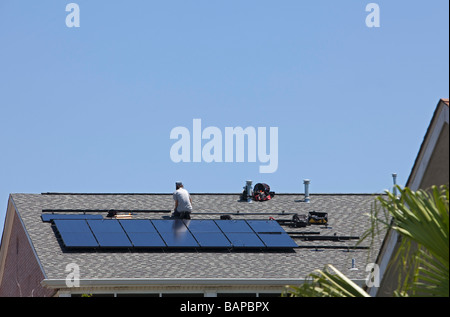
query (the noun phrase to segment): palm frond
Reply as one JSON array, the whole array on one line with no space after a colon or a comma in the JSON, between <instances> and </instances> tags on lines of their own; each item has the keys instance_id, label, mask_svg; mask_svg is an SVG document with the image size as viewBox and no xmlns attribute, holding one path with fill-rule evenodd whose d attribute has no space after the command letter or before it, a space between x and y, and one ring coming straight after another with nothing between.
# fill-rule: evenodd
<instances>
[{"instance_id":1,"label":"palm frond","mask_svg":"<svg viewBox=\"0 0 450 317\"><path fill-rule=\"evenodd\" d=\"M288 296L295 297L370 297L365 291L333 266L328 264L323 270L317 270L310 274L308 280L300 286L294 287L291 286L288 292Z\"/></svg>"},{"instance_id":2,"label":"palm frond","mask_svg":"<svg viewBox=\"0 0 450 317\"><path fill-rule=\"evenodd\" d=\"M370 215L371 228L363 234L361 242L367 239L373 239L381 232L391 229L397 231L402 238L398 250L393 259L402 269L398 277L399 288L394 292L394 296L430 296L449 297L449 186L433 186L429 191L421 190L414 192L408 188L401 188L397 185L396 189L400 192L399 196L389 192L384 196L377 197ZM289 287L288 296L302 296L365 297L370 295L330 264L323 270L317 270L310 274L307 282L297 287Z\"/></svg>"},{"instance_id":3,"label":"palm frond","mask_svg":"<svg viewBox=\"0 0 450 317\"><path fill-rule=\"evenodd\" d=\"M413 296L449 296L448 284L449 278L449 219L448 186L433 186L429 191L421 190L414 192L409 189L397 187L400 192L400 199L389 192L387 199L379 197L378 199L382 206L387 209L389 213L393 218L393 225L392 229L397 231L404 238L395 258L403 268L401 281L397 294L409 294Z\"/></svg>"}]
</instances>

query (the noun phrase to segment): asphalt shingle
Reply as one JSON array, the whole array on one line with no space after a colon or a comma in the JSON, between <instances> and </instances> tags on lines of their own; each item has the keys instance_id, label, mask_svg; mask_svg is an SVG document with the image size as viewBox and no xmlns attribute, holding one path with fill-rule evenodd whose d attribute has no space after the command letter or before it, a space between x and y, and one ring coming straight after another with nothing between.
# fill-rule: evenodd
<instances>
[{"instance_id":1,"label":"asphalt shingle","mask_svg":"<svg viewBox=\"0 0 450 317\"><path fill-rule=\"evenodd\" d=\"M104 216L109 209L121 210L125 213L131 212L134 219L161 219L169 217L169 213L136 212L136 210L170 210L174 205L171 194L11 194L45 274L47 279L64 279L67 274L65 270L67 264L73 263L79 264L81 279L127 278L242 278L246 279L261 278L302 279L313 270L322 268L329 262L353 279L364 279L367 273L364 269L366 263L374 262L382 241L382 235L375 241L370 253L366 250L351 250L335 247L354 246L357 240L341 241L295 241L302 247L289 252L279 251L217 251L195 250L180 251L160 250L144 251L73 251L65 250L55 234L50 223L43 222L40 217L44 210L86 210L96 210ZM290 220L293 213L304 214L314 210L328 213L329 223L328 229L322 226L309 226L305 228L295 228L284 226L285 230L291 232L318 232L322 235L360 236L370 227L369 214L375 195L363 194L321 194L311 195L311 203L303 203L301 194L277 194L271 201L247 203L239 200L239 194L192 194L194 211L192 219L219 219L222 213L230 213L233 219L267 219L271 216L277 220ZM352 259L356 261L359 270L350 270ZM370 242L364 242L363 246L368 246Z\"/></svg>"}]
</instances>

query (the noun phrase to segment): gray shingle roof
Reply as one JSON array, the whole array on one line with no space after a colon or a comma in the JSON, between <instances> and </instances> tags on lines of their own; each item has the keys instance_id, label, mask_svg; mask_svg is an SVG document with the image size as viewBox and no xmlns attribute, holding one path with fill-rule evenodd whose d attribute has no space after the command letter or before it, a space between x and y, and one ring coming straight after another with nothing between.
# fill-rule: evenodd
<instances>
[{"instance_id":1,"label":"gray shingle roof","mask_svg":"<svg viewBox=\"0 0 450 317\"><path fill-rule=\"evenodd\" d=\"M351 278L361 280L366 277L365 267L366 263L374 262L380 248L383 237L378 237L369 255L368 250L357 250L339 249L334 247L354 246L356 241L295 241L301 246L319 246L319 248L297 248L293 252L273 251L260 252L234 251L204 251L200 250L180 251L139 251L77 252L64 250L58 241L50 223L43 223L40 217L45 209L78 210L107 210L111 209L131 211L134 218L160 219L170 215L166 213L133 212L133 210L167 210L173 208L172 194L11 194L12 198L23 222L47 279L64 279L67 274L64 269L68 263L75 263L79 265L82 279L185 278L199 279L216 278L257 279L302 279L313 270L322 268L329 262ZM278 194L270 201L249 203L239 201L239 194L192 194L194 209L193 219L219 219L219 213L233 213L233 219L268 219L269 215L277 219L291 219L291 213L306 214L311 210L327 212L329 220L329 229L322 226L309 226L305 228L297 228L285 227L286 231L319 231L321 235L330 235L361 236L370 224L368 218L375 195L365 194L321 194L311 195L311 204L303 203L301 194ZM356 260L359 270L350 270L352 258ZM362 244L368 247L369 241Z\"/></svg>"}]
</instances>

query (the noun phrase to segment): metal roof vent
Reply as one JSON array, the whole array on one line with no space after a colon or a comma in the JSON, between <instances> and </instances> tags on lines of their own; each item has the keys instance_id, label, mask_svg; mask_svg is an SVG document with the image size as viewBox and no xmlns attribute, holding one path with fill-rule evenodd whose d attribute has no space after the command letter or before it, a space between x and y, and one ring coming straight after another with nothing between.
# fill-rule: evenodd
<instances>
[{"instance_id":1,"label":"metal roof vent","mask_svg":"<svg viewBox=\"0 0 450 317\"><path fill-rule=\"evenodd\" d=\"M393 179L393 193L396 197L397 195L397 187L396 189L397 181L397 173L393 173L392 175Z\"/></svg>"},{"instance_id":2,"label":"metal roof vent","mask_svg":"<svg viewBox=\"0 0 450 317\"><path fill-rule=\"evenodd\" d=\"M310 203L309 188L310 180L308 179L306 179L302 182L304 182L305 190L305 195L304 202L309 203Z\"/></svg>"},{"instance_id":3,"label":"metal roof vent","mask_svg":"<svg viewBox=\"0 0 450 317\"><path fill-rule=\"evenodd\" d=\"M248 180L247 179L245 188L247 195L247 197L246 198L248 203L251 203L252 201L252 180Z\"/></svg>"},{"instance_id":4,"label":"metal roof vent","mask_svg":"<svg viewBox=\"0 0 450 317\"><path fill-rule=\"evenodd\" d=\"M356 266L356 262L355 258L352 258L352 262L350 270L353 271L357 271L358 269Z\"/></svg>"}]
</instances>

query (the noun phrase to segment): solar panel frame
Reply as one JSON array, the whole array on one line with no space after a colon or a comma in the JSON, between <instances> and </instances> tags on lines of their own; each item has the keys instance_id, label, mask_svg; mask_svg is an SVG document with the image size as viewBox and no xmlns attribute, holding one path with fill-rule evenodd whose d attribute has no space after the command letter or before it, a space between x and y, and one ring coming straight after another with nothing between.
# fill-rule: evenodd
<instances>
[{"instance_id":1,"label":"solar panel frame","mask_svg":"<svg viewBox=\"0 0 450 317\"><path fill-rule=\"evenodd\" d=\"M53 222L58 232L65 247L70 248L94 248L99 246L98 242L87 224L86 220L68 220L61 219L55 220Z\"/></svg>"},{"instance_id":2,"label":"solar panel frame","mask_svg":"<svg viewBox=\"0 0 450 317\"><path fill-rule=\"evenodd\" d=\"M254 232L250 226L249 226L245 220L214 220L215 222L221 230L225 233L231 232L234 233L254 233Z\"/></svg>"},{"instance_id":3,"label":"solar panel frame","mask_svg":"<svg viewBox=\"0 0 450 317\"><path fill-rule=\"evenodd\" d=\"M184 220L184 223L189 230L191 232L195 239L202 248L230 248L232 247L231 243L213 220Z\"/></svg>"},{"instance_id":4,"label":"solar panel frame","mask_svg":"<svg viewBox=\"0 0 450 317\"><path fill-rule=\"evenodd\" d=\"M156 229L159 233L166 244L168 248L195 248L200 246L192 234L188 229L182 219L177 219L173 220L151 220Z\"/></svg>"},{"instance_id":5,"label":"solar panel frame","mask_svg":"<svg viewBox=\"0 0 450 317\"><path fill-rule=\"evenodd\" d=\"M183 222L188 229L193 233L201 232L216 233L222 233L221 229L218 226L214 220L204 220L201 219L197 220L183 220Z\"/></svg>"},{"instance_id":6,"label":"solar panel frame","mask_svg":"<svg viewBox=\"0 0 450 317\"><path fill-rule=\"evenodd\" d=\"M133 246L128 237L125 233L113 232L96 232L95 235L100 247L107 248L128 248Z\"/></svg>"},{"instance_id":7,"label":"solar panel frame","mask_svg":"<svg viewBox=\"0 0 450 317\"><path fill-rule=\"evenodd\" d=\"M215 220L216 224L218 225L225 235L230 242L233 248L265 248L264 242L262 242L254 231L248 224L245 220Z\"/></svg>"},{"instance_id":8,"label":"solar panel frame","mask_svg":"<svg viewBox=\"0 0 450 317\"><path fill-rule=\"evenodd\" d=\"M128 237L135 248L162 248L167 247L166 243L164 241L161 237L159 233L155 232L156 233L148 232L128 232Z\"/></svg>"},{"instance_id":9,"label":"solar panel frame","mask_svg":"<svg viewBox=\"0 0 450 317\"><path fill-rule=\"evenodd\" d=\"M128 248L133 246L127 235L120 224L118 220L114 219L109 220L87 220L87 222L98 242L100 247L111 248Z\"/></svg>"},{"instance_id":10,"label":"solar panel frame","mask_svg":"<svg viewBox=\"0 0 450 317\"><path fill-rule=\"evenodd\" d=\"M143 248L166 247L166 245L164 241L159 234L153 224L149 219L126 219L122 220L119 220L119 222L126 233L134 247Z\"/></svg>"},{"instance_id":11,"label":"solar panel frame","mask_svg":"<svg viewBox=\"0 0 450 317\"><path fill-rule=\"evenodd\" d=\"M249 225L256 233L267 248L293 248L298 246L293 240L285 231L280 225L279 223L273 220L246 220Z\"/></svg>"},{"instance_id":12,"label":"solar panel frame","mask_svg":"<svg viewBox=\"0 0 450 317\"><path fill-rule=\"evenodd\" d=\"M99 245L95 237L91 234L82 233L78 232L66 232L60 234L64 245L67 248L95 248L99 246Z\"/></svg>"},{"instance_id":13,"label":"solar panel frame","mask_svg":"<svg viewBox=\"0 0 450 317\"><path fill-rule=\"evenodd\" d=\"M157 231L152 222L148 219L120 219L122 220L118 220L124 231L128 233L132 232L139 233L137 232L146 233L157 233Z\"/></svg>"},{"instance_id":14,"label":"solar panel frame","mask_svg":"<svg viewBox=\"0 0 450 317\"><path fill-rule=\"evenodd\" d=\"M271 220L246 220L247 224L257 233L282 233L286 231L280 226L280 225L277 221Z\"/></svg>"},{"instance_id":15,"label":"solar panel frame","mask_svg":"<svg viewBox=\"0 0 450 317\"><path fill-rule=\"evenodd\" d=\"M88 233L92 233L92 232L86 221L87 220L67 220L62 219L58 220L54 220L53 222L60 233L63 232L75 232Z\"/></svg>"},{"instance_id":16,"label":"solar panel frame","mask_svg":"<svg viewBox=\"0 0 450 317\"><path fill-rule=\"evenodd\" d=\"M124 233L124 231L121 225L120 224L119 220L115 219L94 220L89 220L88 218L87 222L89 226L94 233L99 232L111 232Z\"/></svg>"},{"instance_id":17,"label":"solar panel frame","mask_svg":"<svg viewBox=\"0 0 450 317\"><path fill-rule=\"evenodd\" d=\"M176 219L166 220L158 219L156 220L151 220L152 223L156 229L159 233L166 232L172 232L175 230L187 230L187 228L185 225L184 221L181 219Z\"/></svg>"},{"instance_id":18,"label":"solar panel frame","mask_svg":"<svg viewBox=\"0 0 450 317\"><path fill-rule=\"evenodd\" d=\"M169 232L160 232L161 236L168 248L196 248L200 246L193 236L189 231L186 231L181 233Z\"/></svg>"},{"instance_id":19,"label":"solar panel frame","mask_svg":"<svg viewBox=\"0 0 450 317\"><path fill-rule=\"evenodd\" d=\"M255 233L241 232L227 232L226 235L227 238L231 243L234 248L265 248L265 245L261 240Z\"/></svg>"},{"instance_id":20,"label":"solar panel frame","mask_svg":"<svg viewBox=\"0 0 450 317\"><path fill-rule=\"evenodd\" d=\"M277 222L268 220L220 220L204 219L184 220L178 219L174 220L126 219L74 219L70 216L69 219L55 219L51 220L60 234L63 244L68 248L197 248L234 248L238 249L251 248L270 248L274 249L299 247ZM73 216L87 216L85 215L69 215Z\"/></svg>"},{"instance_id":21,"label":"solar panel frame","mask_svg":"<svg viewBox=\"0 0 450 317\"><path fill-rule=\"evenodd\" d=\"M259 238L263 241L267 248L293 248L298 247L298 246L292 238L286 233L258 233Z\"/></svg>"},{"instance_id":22,"label":"solar panel frame","mask_svg":"<svg viewBox=\"0 0 450 317\"><path fill-rule=\"evenodd\" d=\"M194 232L193 235L195 239L202 248L231 248L232 246L231 242L230 242L226 236L226 235L221 232Z\"/></svg>"},{"instance_id":23,"label":"solar panel frame","mask_svg":"<svg viewBox=\"0 0 450 317\"><path fill-rule=\"evenodd\" d=\"M98 220L103 219L103 215L83 214L43 214L42 213L41 218L43 222L50 222L54 220L79 220L96 219Z\"/></svg>"}]
</instances>

